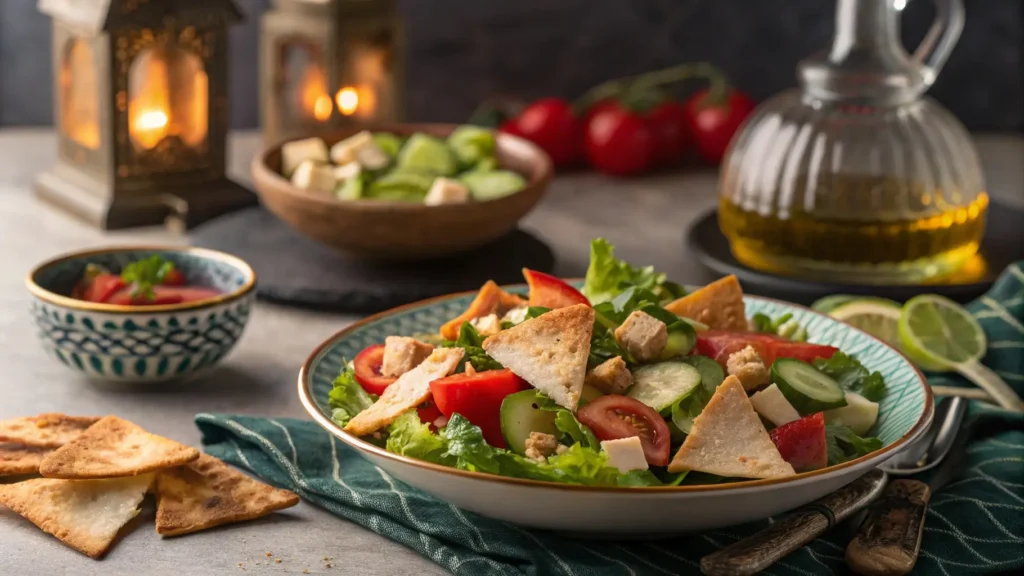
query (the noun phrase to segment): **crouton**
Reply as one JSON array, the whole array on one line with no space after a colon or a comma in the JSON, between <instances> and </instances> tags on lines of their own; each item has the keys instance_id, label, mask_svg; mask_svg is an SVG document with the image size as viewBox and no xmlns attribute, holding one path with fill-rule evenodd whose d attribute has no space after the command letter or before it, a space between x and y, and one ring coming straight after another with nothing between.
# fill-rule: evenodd
<instances>
[{"instance_id":1,"label":"crouton","mask_svg":"<svg viewBox=\"0 0 1024 576\"><path fill-rule=\"evenodd\" d=\"M624 323L615 330L614 334L616 341L636 359L641 362L653 360L664 350L668 339L667 327L665 323L642 311L634 311L629 315Z\"/></svg>"},{"instance_id":2,"label":"crouton","mask_svg":"<svg viewBox=\"0 0 1024 576\"><path fill-rule=\"evenodd\" d=\"M593 387L607 394L623 394L633 383L632 375L621 356L616 356L595 367L586 375L585 384Z\"/></svg>"},{"instance_id":3,"label":"crouton","mask_svg":"<svg viewBox=\"0 0 1024 576\"><path fill-rule=\"evenodd\" d=\"M411 370L431 354L434 349L433 345L419 341L411 337L395 336L390 336L385 339L385 346L383 364L381 371L382 375L390 377L397 377Z\"/></svg>"}]
</instances>

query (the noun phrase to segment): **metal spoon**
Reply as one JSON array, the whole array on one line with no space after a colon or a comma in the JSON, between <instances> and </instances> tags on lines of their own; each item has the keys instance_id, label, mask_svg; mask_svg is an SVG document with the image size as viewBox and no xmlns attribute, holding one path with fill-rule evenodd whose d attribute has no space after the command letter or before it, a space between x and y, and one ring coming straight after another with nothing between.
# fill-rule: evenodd
<instances>
[{"instance_id":1,"label":"metal spoon","mask_svg":"<svg viewBox=\"0 0 1024 576\"><path fill-rule=\"evenodd\" d=\"M932 425L923 436L902 451L878 467L893 476L909 476L934 468L945 458L954 444L968 406L968 401L960 397L946 397L938 402Z\"/></svg>"}]
</instances>

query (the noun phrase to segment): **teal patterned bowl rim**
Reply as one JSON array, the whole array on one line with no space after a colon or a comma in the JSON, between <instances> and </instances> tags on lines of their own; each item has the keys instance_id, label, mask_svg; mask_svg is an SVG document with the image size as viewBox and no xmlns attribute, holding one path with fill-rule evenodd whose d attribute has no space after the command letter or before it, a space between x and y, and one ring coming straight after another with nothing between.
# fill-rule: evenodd
<instances>
[{"instance_id":1,"label":"teal patterned bowl rim","mask_svg":"<svg viewBox=\"0 0 1024 576\"><path fill-rule=\"evenodd\" d=\"M844 463L787 477L733 482L717 485L700 485L663 487L606 487L577 485L508 477L453 468L393 453L346 432L322 410L313 390L315 367L328 352L340 342L363 329L393 317L399 317L417 310L433 308L447 301L473 297L478 291L468 291L423 300L398 307L363 318L332 335L314 349L303 364L297 377L297 390L301 403L309 414L321 427L359 452L427 470L475 480L551 489L622 494L715 492L781 485L815 478L862 465L871 461L880 464L923 434L930 425L934 414L934 396L923 374L901 353L879 339L850 325L800 305L764 297L744 295L746 303L757 302L763 307L796 311L827 325L836 325L847 334L851 334L875 347L880 346L903 361L903 369L909 370L912 377L905 387L917 386L921 393L921 412L914 424L895 441L875 451ZM502 287L508 291L524 292L527 287L523 284Z\"/></svg>"},{"instance_id":2,"label":"teal patterned bowl rim","mask_svg":"<svg viewBox=\"0 0 1024 576\"><path fill-rule=\"evenodd\" d=\"M94 312L132 314L140 313L147 314L166 312L192 311L215 306L235 301L255 290L257 277L254 269L242 259L227 253L211 249L186 246L162 245L125 245L119 246L89 249L65 253L44 261L33 268L28 274L25 281L26 287L33 296L52 305L75 310ZM134 252L175 253L186 254L207 260L212 260L233 268L243 274L245 282L236 289L205 300L175 304L148 306L119 305L89 302L68 296L58 294L39 285L36 280L41 272L52 266L58 265L66 261L97 255L118 253L121 252Z\"/></svg>"}]
</instances>

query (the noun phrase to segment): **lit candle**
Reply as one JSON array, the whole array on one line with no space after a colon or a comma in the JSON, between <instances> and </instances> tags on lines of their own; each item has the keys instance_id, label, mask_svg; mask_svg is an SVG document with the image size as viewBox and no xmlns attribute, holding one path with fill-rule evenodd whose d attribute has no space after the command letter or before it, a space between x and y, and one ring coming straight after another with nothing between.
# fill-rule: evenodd
<instances>
[{"instance_id":1,"label":"lit candle","mask_svg":"<svg viewBox=\"0 0 1024 576\"><path fill-rule=\"evenodd\" d=\"M343 115L348 116L354 114L358 107L360 98L355 88L351 87L344 87L336 94L336 100L339 110Z\"/></svg>"},{"instance_id":2,"label":"lit candle","mask_svg":"<svg viewBox=\"0 0 1024 576\"><path fill-rule=\"evenodd\" d=\"M163 137L167 134L167 130L169 119L166 111L154 109L155 110L143 110L136 116L131 128L132 133L136 141L146 148L151 148L157 145Z\"/></svg>"}]
</instances>

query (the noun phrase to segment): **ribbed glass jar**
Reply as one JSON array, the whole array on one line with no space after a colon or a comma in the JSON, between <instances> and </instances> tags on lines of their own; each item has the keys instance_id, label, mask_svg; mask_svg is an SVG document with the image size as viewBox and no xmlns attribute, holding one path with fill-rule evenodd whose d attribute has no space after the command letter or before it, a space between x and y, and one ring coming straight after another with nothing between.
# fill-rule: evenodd
<instances>
[{"instance_id":1,"label":"ribbed glass jar","mask_svg":"<svg viewBox=\"0 0 1024 576\"><path fill-rule=\"evenodd\" d=\"M988 200L978 158L966 128L937 102L920 95L929 83L927 74L905 56L895 37L891 0L839 0L839 19L856 17L855 22L837 22L837 41L827 58L802 64L802 89L781 93L760 106L734 140L721 169L719 223L739 261L751 267L782 274L855 283L914 283L956 271L977 252L982 237ZM845 52L835 47L845 43Z\"/></svg>"}]
</instances>

